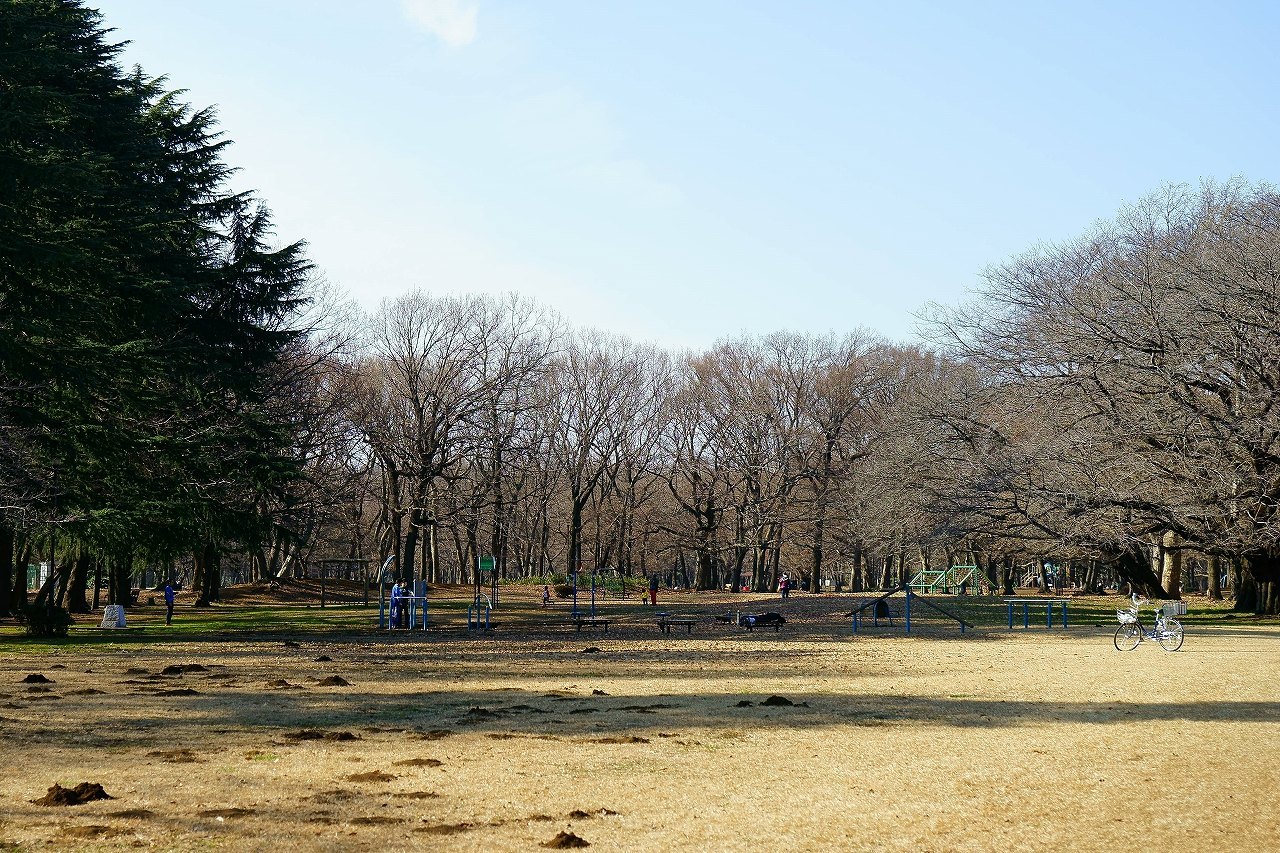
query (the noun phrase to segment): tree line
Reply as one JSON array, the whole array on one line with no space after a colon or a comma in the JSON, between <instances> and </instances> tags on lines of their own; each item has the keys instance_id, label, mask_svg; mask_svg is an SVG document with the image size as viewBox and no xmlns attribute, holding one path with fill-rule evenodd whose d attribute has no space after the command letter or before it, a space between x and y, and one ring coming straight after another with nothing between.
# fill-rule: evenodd
<instances>
[{"instance_id":1,"label":"tree line","mask_svg":"<svg viewBox=\"0 0 1280 853\"><path fill-rule=\"evenodd\" d=\"M124 602L143 567L182 574L206 602L217 601L223 575L255 580L314 571L322 560L343 560L365 579L387 564L397 576L470 583L480 556L492 556L502 578L540 578L580 571L664 578L699 589L771 589L784 571L812 591L894 588L930 566L977 565L976 585L1003 593L1051 563L1087 588L1118 580L1151 596L1178 597L1193 569L1219 597L1224 576L1240 610L1280 612L1273 516L1280 490L1275 406L1280 333L1276 280L1280 197L1268 187L1238 183L1165 189L1078 238L991 267L971 304L931 311L929 346L903 346L864 330L822 335L785 332L725 339L702 352L672 352L569 323L523 296L448 296L414 291L363 312L329 296L298 243L278 244L267 211L252 194L233 191L213 111L192 109L160 79L124 70L99 16L73 0L19 0L0 11L0 106L0 466L0 607L37 618L89 609L89 592ZM30 602L25 566L44 560L56 569Z\"/></svg>"}]
</instances>

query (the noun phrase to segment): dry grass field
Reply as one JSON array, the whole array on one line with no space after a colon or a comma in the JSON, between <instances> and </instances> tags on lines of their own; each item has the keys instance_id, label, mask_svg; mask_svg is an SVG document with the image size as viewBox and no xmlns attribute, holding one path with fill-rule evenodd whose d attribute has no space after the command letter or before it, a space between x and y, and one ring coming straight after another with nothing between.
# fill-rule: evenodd
<instances>
[{"instance_id":1,"label":"dry grass field","mask_svg":"<svg viewBox=\"0 0 1280 853\"><path fill-rule=\"evenodd\" d=\"M1189 628L1184 649L1168 654L1149 642L1126 654L1113 649L1110 628L1085 619L1067 630L985 628L965 633L935 623L904 637L900 627L849 634L847 597L802 597L756 604L788 613L783 631L747 633L708 617L744 601L705 597L666 598L663 609L702 614L692 634L662 635L640 607L617 608L609 631L576 633L564 624L564 604L543 612L531 590L507 602L492 637L469 636L443 608L441 629L389 637L349 626L370 621L369 611L333 611L336 628L277 633L210 629L181 632L196 617L181 609L173 630L140 610L137 630L122 636L77 630L66 644L33 644L7 634L0 669L0 735L9 765L0 785L0 849L325 850L523 850L586 845L598 850L1112 850L1135 844L1206 850L1275 850L1280 836L1280 625L1249 620ZM96 782L114 799L60 807L35 804L54 783L67 787Z\"/></svg>"}]
</instances>

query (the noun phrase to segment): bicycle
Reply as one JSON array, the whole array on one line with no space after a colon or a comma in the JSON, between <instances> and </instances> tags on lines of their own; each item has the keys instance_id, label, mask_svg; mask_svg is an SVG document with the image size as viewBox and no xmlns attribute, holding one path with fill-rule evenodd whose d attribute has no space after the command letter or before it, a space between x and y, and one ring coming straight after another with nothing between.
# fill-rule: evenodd
<instances>
[{"instance_id":1,"label":"bicycle","mask_svg":"<svg viewBox=\"0 0 1280 853\"><path fill-rule=\"evenodd\" d=\"M1150 602L1133 594L1131 607L1127 610L1117 610L1117 617L1120 623L1114 635L1114 643L1117 650L1124 651L1134 650L1143 640L1154 640L1167 652L1177 651L1182 645L1184 638L1183 628L1177 620L1165 614L1163 607L1157 609L1153 628L1148 630L1139 616L1139 606Z\"/></svg>"}]
</instances>

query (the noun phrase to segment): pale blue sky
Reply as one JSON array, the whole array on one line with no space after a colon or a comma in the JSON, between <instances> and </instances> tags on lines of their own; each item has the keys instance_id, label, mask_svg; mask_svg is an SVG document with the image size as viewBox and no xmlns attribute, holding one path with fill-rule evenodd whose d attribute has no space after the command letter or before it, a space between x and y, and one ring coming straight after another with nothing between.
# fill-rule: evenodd
<instances>
[{"instance_id":1,"label":"pale blue sky","mask_svg":"<svg viewBox=\"0 0 1280 853\"><path fill-rule=\"evenodd\" d=\"M284 239L305 238L326 275L367 307L415 286L438 292L515 290L533 296L576 322L675 347L703 347L738 332L873 329L899 341L913 338L914 314L928 301L961 301L983 268L1044 241L1066 240L1165 183L1215 178L1276 181L1279 6L1270 3L790 2L483 0L89 0L131 45L125 60L170 78L196 105L217 104L242 183L266 197Z\"/></svg>"}]
</instances>

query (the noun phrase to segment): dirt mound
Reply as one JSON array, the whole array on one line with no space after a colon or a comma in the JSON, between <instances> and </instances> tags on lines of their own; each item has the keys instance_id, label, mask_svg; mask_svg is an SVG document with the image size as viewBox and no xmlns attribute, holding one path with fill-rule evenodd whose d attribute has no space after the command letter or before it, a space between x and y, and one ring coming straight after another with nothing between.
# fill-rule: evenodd
<instances>
[{"instance_id":1,"label":"dirt mound","mask_svg":"<svg viewBox=\"0 0 1280 853\"><path fill-rule=\"evenodd\" d=\"M766 706L794 706L795 703L785 697L777 695L772 695L759 704Z\"/></svg>"},{"instance_id":2,"label":"dirt mound","mask_svg":"<svg viewBox=\"0 0 1280 853\"><path fill-rule=\"evenodd\" d=\"M197 812L197 816L208 818L235 818L248 816L255 813L253 809L238 807L229 807L231 808L212 809L204 810Z\"/></svg>"},{"instance_id":3,"label":"dirt mound","mask_svg":"<svg viewBox=\"0 0 1280 853\"><path fill-rule=\"evenodd\" d=\"M284 679L276 679L271 681L265 682L264 686L269 688L280 689L304 689L299 685L295 685Z\"/></svg>"},{"instance_id":4,"label":"dirt mound","mask_svg":"<svg viewBox=\"0 0 1280 853\"><path fill-rule=\"evenodd\" d=\"M195 763L199 761L199 757L193 750L186 748L177 748L179 749L158 750L154 750L147 753L147 757L154 757L161 758L170 763Z\"/></svg>"},{"instance_id":5,"label":"dirt mound","mask_svg":"<svg viewBox=\"0 0 1280 853\"><path fill-rule=\"evenodd\" d=\"M360 740L359 736L349 731L300 730L283 734L286 739L299 741L314 740L345 741Z\"/></svg>"},{"instance_id":6,"label":"dirt mound","mask_svg":"<svg viewBox=\"0 0 1280 853\"><path fill-rule=\"evenodd\" d=\"M439 798L440 795L434 792L426 791L416 791L412 792L402 792L394 793L390 796L396 798L413 799L417 800L434 799Z\"/></svg>"},{"instance_id":7,"label":"dirt mound","mask_svg":"<svg viewBox=\"0 0 1280 853\"><path fill-rule=\"evenodd\" d=\"M191 663L193 664L178 664L166 666L161 670L160 674L166 676L178 676L190 672L209 672L207 668L199 664Z\"/></svg>"},{"instance_id":8,"label":"dirt mound","mask_svg":"<svg viewBox=\"0 0 1280 853\"><path fill-rule=\"evenodd\" d=\"M198 691L191 688L176 688L178 689L162 690L158 691L155 695L162 696L192 696L203 695Z\"/></svg>"},{"instance_id":9,"label":"dirt mound","mask_svg":"<svg viewBox=\"0 0 1280 853\"><path fill-rule=\"evenodd\" d=\"M142 808L136 808L110 812L105 816L122 819L138 819L143 820L155 817L155 812Z\"/></svg>"},{"instance_id":10,"label":"dirt mound","mask_svg":"<svg viewBox=\"0 0 1280 853\"><path fill-rule=\"evenodd\" d=\"M127 834L128 830L121 828L101 825L64 826L59 833L63 838L90 839L112 837Z\"/></svg>"},{"instance_id":11,"label":"dirt mound","mask_svg":"<svg viewBox=\"0 0 1280 853\"><path fill-rule=\"evenodd\" d=\"M347 781L358 782L387 782L392 781L397 777L391 774L376 770L361 773L353 774L347 777Z\"/></svg>"},{"instance_id":12,"label":"dirt mound","mask_svg":"<svg viewBox=\"0 0 1280 853\"><path fill-rule=\"evenodd\" d=\"M362 816L351 819L351 823L357 825L367 825L396 824L405 822L405 819L391 816Z\"/></svg>"},{"instance_id":13,"label":"dirt mound","mask_svg":"<svg viewBox=\"0 0 1280 853\"><path fill-rule=\"evenodd\" d=\"M335 675L324 679L318 682L317 685L322 687L329 686L342 687L351 686L351 683L340 676Z\"/></svg>"},{"instance_id":14,"label":"dirt mound","mask_svg":"<svg viewBox=\"0 0 1280 853\"><path fill-rule=\"evenodd\" d=\"M83 782L72 788L64 788L56 783L48 789L47 793L43 797L30 801L35 804L45 806L71 806L97 800L116 799L105 792L99 783Z\"/></svg>"},{"instance_id":15,"label":"dirt mound","mask_svg":"<svg viewBox=\"0 0 1280 853\"><path fill-rule=\"evenodd\" d=\"M259 605L266 604L284 604L289 605L317 603L321 600L321 583L319 579L280 578L224 587L221 591L222 603L227 604ZM324 583L324 595L330 601L356 602L364 600L365 588L363 581L332 579L326 579ZM376 601L376 587L373 596Z\"/></svg>"},{"instance_id":16,"label":"dirt mound","mask_svg":"<svg viewBox=\"0 0 1280 853\"><path fill-rule=\"evenodd\" d=\"M415 828L414 832L430 834L450 835L468 831L477 828L478 824L471 822L463 822L452 824L435 824Z\"/></svg>"},{"instance_id":17,"label":"dirt mound","mask_svg":"<svg viewBox=\"0 0 1280 853\"><path fill-rule=\"evenodd\" d=\"M443 766L443 762L437 759L431 758L413 758L393 762L393 766L418 767L438 767Z\"/></svg>"},{"instance_id":18,"label":"dirt mound","mask_svg":"<svg viewBox=\"0 0 1280 853\"><path fill-rule=\"evenodd\" d=\"M332 658L327 655L321 655L314 659L314 662L332 662Z\"/></svg>"},{"instance_id":19,"label":"dirt mound","mask_svg":"<svg viewBox=\"0 0 1280 853\"><path fill-rule=\"evenodd\" d=\"M23 679L21 683L34 684L48 684L55 683L53 680L40 673L30 673Z\"/></svg>"},{"instance_id":20,"label":"dirt mound","mask_svg":"<svg viewBox=\"0 0 1280 853\"><path fill-rule=\"evenodd\" d=\"M589 842L573 833L562 831L550 840L541 844L543 848L558 849L581 848L591 846Z\"/></svg>"},{"instance_id":21,"label":"dirt mound","mask_svg":"<svg viewBox=\"0 0 1280 853\"><path fill-rule=\"evenodd\" d=\"M438 740L455 734L452 730L438 729L431 730L417 733L416 738L424 740Z\"/></svg>"},{"instance_id":22,"label":"dirt mound","mask_svg":"<svg viewBox=\"0 0 1280 853\"><path fill-rule=\"evenodd\" d=\"M648 738L637 736L605 736L587 742L606 744L632 744L651 743Z\"/></svg>"}]
</instances>

